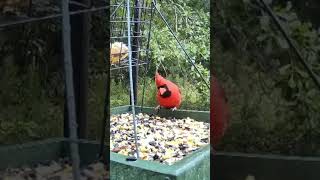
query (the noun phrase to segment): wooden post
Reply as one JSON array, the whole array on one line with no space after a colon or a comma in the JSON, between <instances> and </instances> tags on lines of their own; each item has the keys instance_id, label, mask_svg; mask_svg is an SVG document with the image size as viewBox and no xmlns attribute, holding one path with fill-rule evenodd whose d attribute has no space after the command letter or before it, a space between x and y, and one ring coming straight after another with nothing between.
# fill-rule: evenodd
<instances>
[{"instance_id":1,"label":"wooden post","mask_svg":"<svg viewBox=\"0 0 320 180\"><path fill-rule=\"evenodd\" d=\"M72 49L73 67L74 71L73 73L74 81L74 85L76 108L78 131L79 138L82 139L87 137L87 120L88 112L87 114L88 106L88 71L89 49L89 45L90 13L85 13L87 14L83 14L75 15L71 16L71 35ZM68 110L65 105L65 109L64 126L65 124L64 132L64 136L67 137L69 133L68 128L68 118L66 115ZM70 5L71 11L78 10L81 8L74 5ZM84 4L89 5L89 0L76 0L79 2Z\"/></svg>"}]
</instances>

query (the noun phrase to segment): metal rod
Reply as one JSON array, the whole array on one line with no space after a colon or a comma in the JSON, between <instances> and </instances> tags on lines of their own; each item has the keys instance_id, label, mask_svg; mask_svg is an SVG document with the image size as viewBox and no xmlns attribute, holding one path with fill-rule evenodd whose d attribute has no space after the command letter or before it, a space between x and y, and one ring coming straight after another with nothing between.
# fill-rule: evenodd
<instances>
[{"instance_id":1,"label":"metal rod","mask_svg":"<svg viewBox=\"0 0 320 180\"><path fill-rule=\"evenodd\" d=\"M68 107L68 111L70 134L70 139L75 140L77 140L77 125L76 121L75 102L73 82L73 76L72 59L71 50L70 27L69 4L69 0L62 0L62 12L63 16L62 20L63 24L63 36L64 58L65 80L66 88L66 92L67 96L66 98ZM73 178L76 180L80 180L80 172L79 168L80 164L80 160L79 153L78 144L71 141L70 144L73 172Z\"/></svg>"},{"instance_id":2,"label":"metal rod","mask_svg":"<svg viewBox=\"0 0 320 180\"><path fill-rule=\"evenodd\" d=\"M115 70L128 68L130 66L126 65L128 66L124 66L111 68L111 71ZM146 65L148 63L140 63L137 65L132 65L133 67L136 66Z\"/></svg>"},{"instance_id":3,"label":"metal rod","mask_svg":"<svg viewBox=\"0 0 320 180\"><path fill-rule=\"evenodd\" d=\"M133 63L138 64L139 64L140 58L140 53L136 52L140 50L140 40L139 36L141 36L140 31L141 29L140 24L145 21L141 21L141 9L139 8L135 9L134 8L134 12L133 19L135 23L134 22L133 32L133 36L137 36L133 38L132 51L132 57L133 59L137 59L138 60ZM134 103L136 106L137 102L137 97L138 89L137 91L139 70L138 66L133 66L133 83L134 99ZM141 4L140 0L135 0L135 7L140 7L141 5ZM131 104L133 103L132 101Z\"/></svg>"},{"instance_id":4,"label":"metal rod","mask_svg":"<svg viewBox=\"0 0 320 180\"><path fill-rule=\"evenodd\" d=\"M146 21L136 20L130 20L131 23L150 23L150 21ZM112 23L117 23L115 22L123 23L127 23L127 21L125 20L120 21L122 20L115 21L117 20L109 21ZM135 19L137 18L133 18L131 19Z\"/></svg>"},{"instance_id":5,"label":"metal rod","mask_svg":"<svg viewBox=\"0 0 320 180\"><path fill-rule=\"evenodd\" d=\"M306 69L308 73L311 77L312 79L319 89L320 89L320 81L317 75L313 72L312 68L304 59L302 55L297 46L294 44L292 39L291 39L286 31L278 19L275 15L272 10L264 1L265 0L260 0L268 14L271 16L283 36L294 51L300 61Z\"/></svg>"},{"instance_id":6,"label":"metal rod","mask_svg":"<svg viewBox=\"0 0 320 180\"><path fill-rule=\"evenodd\" d=\"M151 10L151 8L149 8L141 6L138 7L134 6L130 6L130 8L135 9L140 9ZM115 7L119 7L117 6L121 3L118 4L110 5L112 8L112 6ZM127 5L124 5L125 8L127 8Z\"/></svg>"},{"instance_id":7,"label":"metal rod","mask_svg":"<svg viewBox=\"0 0 320 180\"><path fill-rule=\"evenodd\" d=\"M135 105L134 101L133 82L132 63L132 59L131 44L131 36L130 31L131 33L130 16L130 0L127 0L127 19L128 39L128 43L129 67L129 71L130 85L130 89L131 99L132 105L131 103L133 119L134 129L135 145L137 158L139 158L139 151L137 135L137 125L135 113Z\"/></svg>"},{"instance_id":8,"label":"metal rod","mask_svg":"<svg viewBox=\"0 0 320 180\"><path fill-rule=\"evenodd\" d=\"M139 59L131 58L132 59L132 63L135 64L135 60L136 61ZM128 60L123 60L120 62L129 62L129 58Z\"/></svg>"},{"instance_id":9,"label":"metal rod","mask_svg":"<svg viewBox=\"0 0 320 180\"><path fill-rule=\"evenodd\" d=\"M118 20L123 20L123 18L121 17L114 17L113 20L120 19ZM146 21L144 17L143 21ZM132 19L132 21L133 21L133 20Z\"/></svg>"},{"instance_id":10,"label":"metal rod","mask_svg":"<svg viewBox=\"0 0 320 180\"><path fill-rule=\"evenodd\" d=\"M114 29L113 32L122 32L124 30ZM137 32L133 31L131 32L135 33ZM125 31L126 33L128 32L126 31ZM132 44L132 46L133 46L133 45Z\"/></svg>"},{"instance_id":11,"label":"metal rod","mask_svg":"<svg viewBox=\"0 0 320 180\"><path fill-rule=\"evenodd\" d=\"M136 51L131 51L134 52L147 52L152 50L148 49L141 49ZM114 53L114 55L120 55L121 53ZM134 45L131 46L134 47ZM135 59L133 58L132 58L133 60ZM122 53L122 54L123 54L124 53Z\"/></svg>"},{"instance_id":12,"label":"metal rod","mask_svg":"<svg viewBox=\"0 0 320 180\"><path fill-rule=\"evenodd\" d=\"M35 17L25 18L18 20L14 20L10 21L6 20L8 22L1 22L0 20L0 28L4 28L10 26L22 24L35 22L40 21L48 20L57 18L62 17L62 14L52 14L54 15L50 15L42 17ZM81 10L80 10L69 12L70 15L75 15L84 13L93 12L104 10L110 8L106 6L102 6L104 7L94 7L89 9Z\"/></svg>"},{"instance_id":13,"label":"metal rod","mask_svg":"<svg viewBox=\"0 0 320 180\"><path fill-rule=\"evenodd\" d=\"M114 64L116 65L127 64L128 63L129 65L129 60L122 60L121 63ZM132 66L136 66L136 65L138 61L137 59L132 58Z\"/></svg>"},{"instance_id":14,"label":"metal rod","mask_svg":"<svg viewBox=\"0 0 320 180\"><path fill-rule=\"evenodd\" d=\"M120 36L122 37L119 36L117 37L109 37L112 39L119 39L128 38L128 36ZM129 36L132 37L137 37L146 38L148 37L142 36Z\"/></svg>"},{"instance_id":15,"label":"metal rod","mask_svg":"<svg viewBox=\"0 0 320 180\"><path fill-rule=\"evenodd\" d=\"M164 22L175 39L178 42L179 46L180 46L187 57L187 59L189 62L196 70L208 88L209 90L210 88L210 86L201 73L194 63L189 55L186 51L184 47L179 40L170 26L159 9L158 10L157 6L154 6L157 11L159 14L161 18ZM154 3L154 0L153 1Z\"/></svg>"},{"instance_id":16,"label":"metal rod","mask_svg":"<svg viewBox=\"0 0 320 180\"><path fill-rule=\"evenodd\" d=\"M146 57L147 61L147 66L145 68L145 75L143 83L142 102L141 100L141 111L142 111L144 104L144 100L146 85L146 76L149 70L150 66L150 61L149 59L150 51L147 51ZM151 33L152 23L149 24L148 40L147 45L147 49L151 48L150 47L150 43ZM154 12L153 10L155 5L152 1L151 6L151 17L150 22L152 22Z\"/></svg>"},{"instance_id":17,"label":"metal rod","mask_svg":"<svg viewBox=\"0 0 320 180\"><path fill-rule=\"evenodd\" d=\"M117 5L114 11L112 12L111 17L113 17L118 9L122 6L123 2L123 0L121 3Z\"/></svg>"}]
</instances>

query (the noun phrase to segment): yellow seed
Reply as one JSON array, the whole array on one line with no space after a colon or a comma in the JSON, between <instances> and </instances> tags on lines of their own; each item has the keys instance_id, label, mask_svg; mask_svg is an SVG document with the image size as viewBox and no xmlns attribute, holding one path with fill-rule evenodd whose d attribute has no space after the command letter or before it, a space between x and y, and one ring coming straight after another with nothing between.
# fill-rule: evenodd
<instances>
[{"instance_id":1,"label":"yellow seed","mask_svg":"<svg viewBox=\"0 0 320 180\"><path fill-rule=\"evenodd\" d=\"M140 148L139 148L141 152L145 153L149 151L148 150L145 146L140 146Z\"/></svg>"}]
</instances>

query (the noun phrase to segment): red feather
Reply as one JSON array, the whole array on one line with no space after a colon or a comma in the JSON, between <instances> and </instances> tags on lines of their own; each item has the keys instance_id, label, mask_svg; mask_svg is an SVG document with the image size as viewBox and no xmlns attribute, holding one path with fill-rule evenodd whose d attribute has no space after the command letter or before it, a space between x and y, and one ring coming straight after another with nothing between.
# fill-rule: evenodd
<instances>
[{"instance_id":1,"label":"red feather","mask_svg":"<svg viewBox=\"0 0 320 180\"><path fill-rule=\"evenodd\" d=\"M156 72L155 79L156 85L158 89L156 99L157 97L158 104L162 107L170 109L171 108L175 108L173 107L179 108L182 100L181 99L181 93L179 88L177 85L161 76L158 72ZM160 96L163 95L165 93L166 89L164 88L162 88L162 86L166 86L168 91L172 92L166 97Z\"/></svg>"},{"instance_id":2,"label":"red feather","mask_svg":"<svg viewBox=\"0 0 320 180\"><path fill-rule=\"evenodd\" d=\"M211 76L211 99L210 112L211 110L210 117L210 122L211 120L210 126L211 138L210 138L213 145L214 146L216 146L224 135L226 130L229 123L230 115L230 110L228 105L226 96L224 90L220 85L217 80L215 76Z\"/></svg>"}]
</instances>

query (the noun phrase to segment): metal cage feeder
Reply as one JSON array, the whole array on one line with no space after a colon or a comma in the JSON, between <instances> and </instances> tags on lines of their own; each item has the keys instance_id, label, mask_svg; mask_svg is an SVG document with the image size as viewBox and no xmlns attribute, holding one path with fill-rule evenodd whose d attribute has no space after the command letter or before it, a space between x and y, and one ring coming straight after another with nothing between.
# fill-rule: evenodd
<instances>
[{"instance_id":1,"label":"metal cage feeder","mask_svg":"<svg viewBox=\"0 0 320 180\"><path fill-rule=\"evenodd\" d=\"M137 126L136 113L142 113L153 114L153 108L140 106L135 103L137 99L137 92L138 70L139 66L145 67L145 71L148 71L148 67L151 62L150 54L153 50L149 47L152 35L151 29L153 18L158 12L168 27L168 25L160 11L156 7L156 1L140 0L111 0L111 17L110 21L111 33L111 44L118 43L119 50L112 54L112 49L110 56L112 62L112 57L117 55L118 59L112 64L111 71L118 72L122 69L129 74L130 82L130 105L126 106L111 108L111 114L114 115L125 113L132 113L133 117L133 140L135 144L135 157L127 156L110 151L110 179L164 179L205 180L210 178L210 149L209 145L203 147L177 162L172 165L168 165L140 159L139 156L139 141L137 137ZM174 113L176 118L183 118L190 117L200 121L209 122L209 112L199 111L194 111L178 110ZM169 117L172 115L171 111L164 109L160 111L159 116L164 117ZM176 36L172 36L179 42ZM122 176L126 173L126 177ZM113 75L119 75L116 73Z\"/></svg>"}]
</instances>

